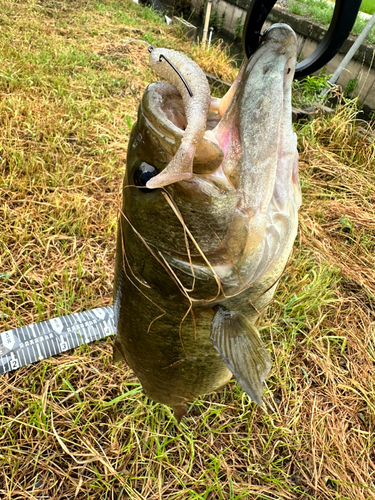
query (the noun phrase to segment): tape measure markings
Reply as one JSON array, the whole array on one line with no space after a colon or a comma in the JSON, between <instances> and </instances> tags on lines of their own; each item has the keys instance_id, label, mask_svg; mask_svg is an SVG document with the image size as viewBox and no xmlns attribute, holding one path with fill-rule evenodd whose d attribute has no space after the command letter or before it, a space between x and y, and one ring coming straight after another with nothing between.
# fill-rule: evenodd
<instances>
[{"instance_id":1,"label":"tape measure markings","mask_svg":"<svg viewBox=\"0 0 375 500\"><path fill-rule=\"evenodd\" d=\"M68 331L68 335L66 339L67 343L67 345L68 345L70 349L72 345L73 347L74 342L72 332L70 331ZM69 343L69 335L70 337L70 346Z\"/></svg>"},{"instance_id":2,"label":"tape measure markings","mask_svg":"<svg viewBox=\"0 0 375 500\"><path fill-rule=\"evenodd\" d=\"M19 358L22 356L24 360L24 362L23 363L21 359L18 359L18 365L22 366L28 364L26 360L25 352L22 350L20 350L19 354ZM14 352L13 351L10 353L12 357L12 367L14 367L16 363L16 357Z\"/></svg>"},{"instance_id":3,"label":"tape measure markings","mask_svg":"<svg viewBox=\"0 0 375 500\"><path fill-rule=\"evenodd\" d=\"M39 345L40 344L36 344L36 348L38 352L38 359L39 361L43 359L44 359L41 352Z\"/></svg>"},{"instance_id":4,"label":"tape measure markings","mask_svg":"<svg viewBox=\"0 0 375 500\"><path fill-rule=\"evenodd\" d=\"M113 313L113 306L108 306L56 318L0 333L0 374L13 370L19 367L28 365L42 359L50 357L72 348L103 338L115 332Z\"/></svg>"},{"instance_id":5,"label":"tape measure markings","mask_svg":"<svg viewBox=\"0 0 375 500\"><path fill-rule=\"evenodd\" d=\"M44 357L46 358L51 356L47 354L48 343L46 346L44 343L43 347L44 353ZM37 335L36 328L33 327L31 328L34 332L35 337L34 338L39 340L39 335ZM44 331L44 326L43 322L38 324L40 325L43 334L45 334Z\"/></svg>"}]
</instances>

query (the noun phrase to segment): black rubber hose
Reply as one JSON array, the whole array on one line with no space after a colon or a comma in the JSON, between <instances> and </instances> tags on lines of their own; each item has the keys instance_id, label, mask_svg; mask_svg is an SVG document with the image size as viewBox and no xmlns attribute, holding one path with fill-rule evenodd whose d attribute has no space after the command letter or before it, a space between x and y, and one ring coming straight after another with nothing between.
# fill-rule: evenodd
<instances>
[{"instance_id":1,"label":"black rubber hose","mask_svg":"<svg viewBox=\"0 0 375 500\"><path fill-rule=\"evenodd\" d=\"M316 49L311 55L297 65L294 78L302 78L313 73L321 68L329 62L336 54L344 42L348 37L355 22L361 2L361 0L336 0L333 16L328 30ZM244 28L242 41L245 54L248 58L255 51L259 44L260 33L263 25L276 0L252 0L248 10Z\"/></svg>"}]
</instances>

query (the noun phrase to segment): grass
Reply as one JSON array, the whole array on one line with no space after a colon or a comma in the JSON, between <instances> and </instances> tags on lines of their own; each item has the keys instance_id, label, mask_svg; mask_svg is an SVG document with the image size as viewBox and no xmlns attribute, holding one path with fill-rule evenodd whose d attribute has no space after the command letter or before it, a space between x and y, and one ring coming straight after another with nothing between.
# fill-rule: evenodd
<instances>
[{"instance_id":1,"label":"grass","mask_svg":"<svg viewBox=\"0 0 375 500\"><path fill-rule=\"evenodd\" d=\"M373 0L362 0L360 7L360 11L368 14L371 15L375 13L375 1ZM329 0L327 1L334 2L334 0L333 0Z\"/></svg>"},{"instance_id":2,"label":"grass","mask_svg":"<svg viewBox=\"0 0 375 500\"><path fill-rule=\"evenodd\" d=\"M329 84L327 82L329 78L326 74L323 73L318 76L312 75L305 78L301 80L294 80L293 84L292 93L292 105L298 108L302 106L313 106L321 101L321 94L323 90L329 88Z\"/></svg>"},{"instance_id":3,"label":"grass","mask_svg":"<svg viewBox=\"0 0 375 500\"><path fill-rule=\"evenodd\" d=\"M375 499L375 395L373 378L375 357L375 169L373 138L367 125L355 122L355 105L349 103L330 119L321 117L298 127L300 167L304 201L300 215L300 229L293 254L261 330L273 359L273 369L266 388L266 411L254 406L233 381L221 392L196 401L181 425L177 427L169 409L149 401L141 392L138 382L126 366L111 364L111 339L94 343L0 377L0 498L10 500L41 498L238 500L243 499ZM116 221L129 134L144 87L155 78L147 66L147 49L144 44L124 43L136 38L187 51L186 43L149 10L126 1L0 1L0 55L2 62L0 78L0 331L63 314L111 304ZM236 72L218 46L208 52L196 47L192 55L205 69L228 81Z\"/></svg>"},{"instance_id":4,"label":"grass","mask_svg":"<svg viewBox=\"0 0 375 500\"><path fill-rule=\"evenodd\" d=\"M334 4L330 3L325 0L292 0L288 3L288 7L291 12L298 15L306 15L324 26L329 26L331 21L334 9ZM368 21L359 17L358 16L352 30L352 34L358 35L362 32ZM375 45L375 32L374 27L367 36L366 40ZM372 10L371 14L374 13L373 7L375 3L369 0L367 9ZM363 10L363 6L366 5L364 0L361 5L361 11L367 12L367 10Z\"/></svg>"},{"instance_id":5,"label":"grass","mask_svg":"<svg viewBox=\"0 0 375 500\"><path fill-rule=\"evenodd\" d=\"M366 13L372 15L375 13L375 1L373 0L362 0L362 2L360 8L361 11Z\"/></svg>"}]
</instances>

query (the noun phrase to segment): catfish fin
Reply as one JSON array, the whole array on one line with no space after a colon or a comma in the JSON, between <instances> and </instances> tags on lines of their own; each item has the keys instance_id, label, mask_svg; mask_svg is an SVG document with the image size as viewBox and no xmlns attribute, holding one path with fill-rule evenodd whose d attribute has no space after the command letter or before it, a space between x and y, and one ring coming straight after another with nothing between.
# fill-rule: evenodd
<instances>
[{"instance_id":1,"label":"catfish fin","mask_svg":"<svg viewBox=\"0 0 375 500\"><path fill-rule=\"evenodd\" d=\"M211 328L211 338L214 347L219 353L236 380L253 401L263 407L263 383L269 373L272 366L270 356L264 345L256 328L245 316L241 311L232 311L219 308L212 321Z\"/></svg>"}]
</instances>

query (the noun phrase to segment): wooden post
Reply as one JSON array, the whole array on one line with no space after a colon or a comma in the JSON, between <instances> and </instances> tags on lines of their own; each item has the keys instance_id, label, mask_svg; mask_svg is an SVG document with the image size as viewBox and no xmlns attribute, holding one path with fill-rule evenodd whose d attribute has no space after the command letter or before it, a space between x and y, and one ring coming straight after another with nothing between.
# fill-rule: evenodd
<instances>
[{"instance_id":1,"label":"wooden post","mask_svg":"<svg viewBox=\"0 0 375 500\"><path fill-rule=\"evenodd\" d=\"M202 41L202 43L204 46L207 40L207 36L209 24L210 16L211 14L212 0L208 0L207 5L205 20L203 34Z\"/></svg>"}]
</instances>

